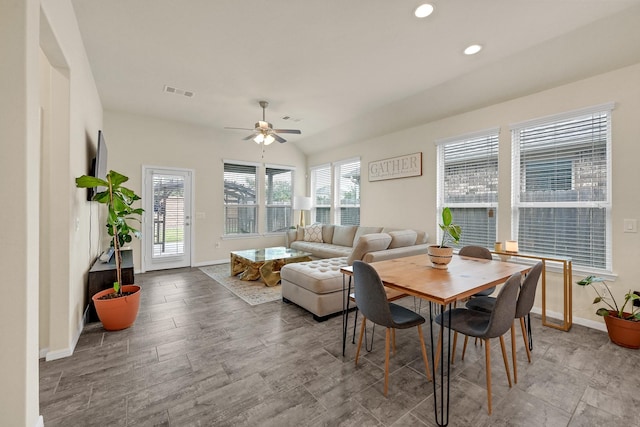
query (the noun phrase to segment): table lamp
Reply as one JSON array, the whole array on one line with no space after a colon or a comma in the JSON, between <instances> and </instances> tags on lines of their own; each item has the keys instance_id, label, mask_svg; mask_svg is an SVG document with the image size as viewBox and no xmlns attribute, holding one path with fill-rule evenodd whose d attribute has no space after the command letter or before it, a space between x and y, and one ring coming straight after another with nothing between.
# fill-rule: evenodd
<instances>
[{"instance_id":1,"label":"table lamp","mask_svg":"<svg viewBox=\"0 0 640 427\"><path fill-rule=\"evenodd\" d=\"M505 251L508 252L517 253L518 251L518 242L514 240L507 240L505 243Z\"/></svg>"},{"instance_id":2,"label":"table lamp","mask_svg":"<svg viewBox=\"0 0 640 427\"><path fill-rule=\"evenodd\" d=\"M304 215L304 211L309 211L312 206L312 201L311 197L301 196L294 196L293 203L293 210L300 210L299 227L305 227Z\"/></svg>"}]
</instances>

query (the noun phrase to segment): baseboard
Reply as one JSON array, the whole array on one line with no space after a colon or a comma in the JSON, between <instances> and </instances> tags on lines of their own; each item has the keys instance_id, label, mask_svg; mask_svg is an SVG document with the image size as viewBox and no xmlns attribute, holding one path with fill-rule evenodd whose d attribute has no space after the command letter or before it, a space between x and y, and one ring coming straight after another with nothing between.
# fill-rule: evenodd
<instances>
[{"instance_id":1,"label":"baseboard","mask_svg":"<svg viewBox=\"0 0 640 427\"><path fill-rule=\"evenodd\" d=\"M86 308L78 328L75 333L72 340L71 347L63 349L54 351L48 351L48 349L42 350L40 352L40 358L44 357L46 361L51 361L71 356L73 353L78 342L82 332L87 319L88 307Z\"/></svg>"},{"instance_id":2,"label":"baseboard","mask_svg":"<svg viewBox=\"0 0 640 427\"><path fill-rule=\"evenodd\" d=\"M602 331L607 331L606 326L603 322L594 321L594 320L577 317L572 317L572 323L574 324L583 326ZM558 320L563 321L564 317L562 313L547 310L546 317ZM531 311L532 313L541 315L542 313L541 309L537 307L533 307Z\"/></svg>"},{"instance_id":3,"label":"baseboard","mask_svg":"<svg viewBox=\"0 0 640 427\"><path fill-rule=\"evenodd\" d=\"M36 421L35 427L44 427L44 422L43 417L41 414L38 418L37 423Z\"/></svg>"},{"instance_id":4,"label":"baseboard","mask_svg":"<svg viewBox=\"0 0 640 427\"><path fill-rule=\"evenodd\" d=\"M229 263L229 259L227 257L226 259L207 261L195 263L194 262L193 267L200 267L214 265Z\"/></svg>"}]
</instances>

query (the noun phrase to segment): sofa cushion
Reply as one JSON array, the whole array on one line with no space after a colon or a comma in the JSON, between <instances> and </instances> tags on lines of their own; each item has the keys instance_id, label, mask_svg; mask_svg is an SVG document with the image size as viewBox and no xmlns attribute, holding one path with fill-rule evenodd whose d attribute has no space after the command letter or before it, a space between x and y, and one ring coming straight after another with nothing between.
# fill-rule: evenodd
<instances>
[{"instance_id":1,"label":"sofa cushion","mask_svg":"<svg viewBox=\"0 0 640 427\"><path fill-rule=\"evenodd\" d=\"M358 226L346 226L336 225L334 228L332 243L336 245L351 247L353 246L353 242Z\"/></svg>"},{"instance_id":2,"label":"sofa cushion","mask_svg":"<svg viewBox=\"0 0 640 427\"><path fill-rule=\"evenodd\" d=\"M328 243L333 243L334 225L330 224L323 224L322 229L322 234L323 242Z\"/></svg>"},{"instance_id":3,"label":"sofa cushion","mask_svg":"<svg viewBox=\"0 0 640 427\"><path fill-rule=\"evenodd\" d=\"M347 259L347 264L352 265L355 260L361 260L366 253L384 250L387 249L391 241L391 236L386 233L374 233L361 236Z\"/></svg>"},{"instance_id":4,"label":"sofa cushion","mask_svg":"<svg viewBox=\"0 0 640 427\"><path fill-rule=\"evenodd\" d=\"M409 246L415 244L417 237L417 232L413 230L403 230L399 231L392 231L388 233L391 237L391 242L389 245L390 249Z\"/></svg>"},{"instance_id":5,"label":"sofa cushion","mask_svg":"<svg viewBox=\"0 0 640 427\"><path fill-rule=\"evenodd\" d=\"M322 224L314 224L304 228L304 236L303 240L306 242L314 242L321 243L323 242L322 229Z\"/></svg>"},{"instance_id":6,"label":"sofa cushion","mask_svg":"<svg viewBox=\"0 0 640 427\"><path fill-rule=\"evenodd\" d=\"M382 227L369 227L359 226L354 237L353 241L351 246L355 247L359 239L362 235L365 235L375 233L379 233L382 231Z\"/></svg>"},{"instance_id":7,"label":"sofa cushion","mask_svg":"<svg viewBox=\"0 0 640 427\"><path fill-rule=\"evenodd\" d=\"M347 257L352 252L352 248L343 246L335 245L328 243L323 243L299 241L295 241L291 243L290 247L298 250L311 253L313 258L322 258Z\"/></svg>"},{"instance_id":8,"label":"sofa cushion","mask_svg":"<svg viewBox=\"0 0 640 427\"><path fill-rule=\"evenodd\" d=\"M423 244L428 243L428 234L424 231L415 230L417 231L417 236L415 244L417 245L419 244Z\"/></svg>"}]
</instances>

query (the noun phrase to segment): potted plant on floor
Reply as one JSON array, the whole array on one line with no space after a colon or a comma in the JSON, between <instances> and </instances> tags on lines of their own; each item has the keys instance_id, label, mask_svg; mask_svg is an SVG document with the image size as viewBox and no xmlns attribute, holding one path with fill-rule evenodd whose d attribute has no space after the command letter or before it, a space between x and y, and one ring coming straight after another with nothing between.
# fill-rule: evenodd
<instances>
[{"instance_id":1,"label":"potted plant on floor","mask_svg":"<svg viewBox=\"0 0 640 427\"><path fill-rule=\"evenodd\" d=\"M141 232L130 225L127 221L132 220L138 221L144 210L140 208L133 208L132 204L141 198L130 189L122 186L129 178L115 171L109 171L105 180L90 176L84 175L76 179L76 187L83 188L106 187L105 191L99 192L91 199L106 205L108 210L106 226L114 251L117 279L112 289L104 290L95 294L92 298L99 318L106 330L121 330L129 327L134 323L138 313L140 298L140 287L136 285L122 285L121 252L122 246L130 242L133 236L140 238Z\"/></svg>"},{"instance_id":2,"label":"potted plant on floor","mask_svg":"<svg viewBox=\"0 0 640 427\"><path fill-rule=\"evenodd\" d=\"M442 239L440 245L430 245L428 248L428 254L434 268L439 269L447 269L447 264L452 260L453 248L446 246L447 242L458 243L462 231L460 226L453 223L452 214L449 207L445 207L442 212L442 223L439 225L442 231Z\"/></svg>"},{"instance_id":3,"label":"potted plant on floor","mask_svg":"<svg viewBox=\"0 0 640 427\"><path fill-rule=\"evenodd\" d=\"M595 313L604 317L605 322L609 336L612 342L621 346L635 349L640 348L640 310L632 303L637 300L640 300L640 296L637 295L630 290L625 294L623 305L618 304L605 280L603 278L593 276L589 276L577 282L577 284L583 286L591 285L597 295L592 304L604 303L606 307L601 307ZM599 292L595 283L602 283L603 286ZM629 311L624 311L629 304Z\"/></svg>"}]
</instances>

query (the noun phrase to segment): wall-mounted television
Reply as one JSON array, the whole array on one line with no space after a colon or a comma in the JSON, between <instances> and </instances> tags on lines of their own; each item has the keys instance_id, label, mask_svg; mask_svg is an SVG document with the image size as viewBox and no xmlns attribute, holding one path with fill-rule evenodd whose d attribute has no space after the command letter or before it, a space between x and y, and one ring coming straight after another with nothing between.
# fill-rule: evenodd
<instances>
[{"instance_id":1,"label":"wall-mounted television","mask_svg":"<svg viewBox=\"0 0 640 427\"><path fill-rule=\"evenodd\" d=\"M106 180L107 168L107 162L108 152L103 132L99 129L98 134L98 138L96 156L92 161L91 174L93 176L101 179ZM106 190L106 187L97 187L88 189L88 200L92 200L95 194Z\"/></svg>"}]
</instances>

